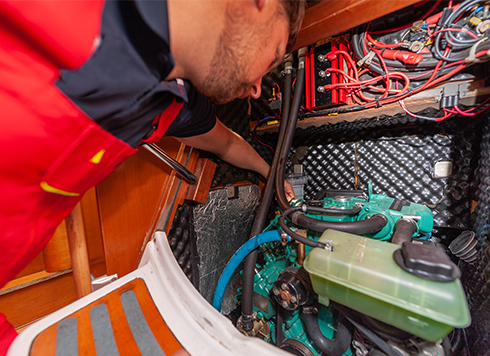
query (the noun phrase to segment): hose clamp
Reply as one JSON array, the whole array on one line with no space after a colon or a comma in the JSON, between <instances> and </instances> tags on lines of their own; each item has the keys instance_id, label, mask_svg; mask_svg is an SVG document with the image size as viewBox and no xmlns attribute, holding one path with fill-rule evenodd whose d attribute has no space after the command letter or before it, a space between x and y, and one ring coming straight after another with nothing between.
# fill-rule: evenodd
<instances>
[{"instance_id":1,"label":"hose clamp","mask_svg":"<svg viewBox=\"0 0 490 356\"><path fill-rule=\"evenodd\" d=\"M327 251L333 251L334 247L333 241L332 240L328 240L324 242L325 246L324 249Z\"/></svg>"},{"instance_id":2,"label":"hose clamp","mask_svg":"<svg viewBox=\"0 0 490 356\"><path fill-rule=\"evenodd\" d=\"M287 243L287 242L291 240L287 233L283 231L281 233L281 243L284 247Z\"/></svg>"}]
</instances>

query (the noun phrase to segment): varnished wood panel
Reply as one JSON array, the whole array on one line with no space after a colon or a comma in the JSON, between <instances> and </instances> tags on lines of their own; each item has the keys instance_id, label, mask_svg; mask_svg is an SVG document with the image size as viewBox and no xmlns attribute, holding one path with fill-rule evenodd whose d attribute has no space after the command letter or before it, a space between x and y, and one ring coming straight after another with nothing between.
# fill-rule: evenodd
<instances>
[{"instance_id":1,"label":"varnished wood panel","mask_svg":"<svg viewBox=\"0 0 490 356\"><path fill-rule=\"evenodd\" d=\"M152 228L172 171L170 167L146 150L140 149L138 153L128 159L112 174L97 186L97 195L101 226L104 242L107 270L108 276L116 273L120 277L134 270L137 266L138 257L145 240ZM173 138L165 138L157 144L172 157L177 157L181 144Z\"/></svg>"},{"instance_id":2,"label":"varnished wood panel","mask_svg":"<svg viewBox=\"0 0 490 356\"><path fill-rule=\"evenodd\" d=\"M173 170L169 178L150 230L143 243L139 255L137 265L140 263L146 244L157 229L158 230L167 232L175 215L178 205L183 203L185 195L190 184L183 179ZM198 151L188 146L182 145L181 146L175 159L191 171L193 171L197 162L198 156Z\"/></svg>"},{"instance_id":3,"label":"varnished wood panel","mask_svg":"<svg viewBox=\"0 0 490 356\"><path fill-rule=\"evenodd\" d=\"M6 315L8 321L13 324L16 328L29 323L53 312L67 305L76 300L75 288L72 274L70 273L32 285L28 287L19 289L12 293L8 293L0 296L0 312Z\"/></svg>"},{"instance_id":4,"label":"varnished wood panel","mask_svg":"<svg viewBox=\"0 0 490 356\"><path fill-rule=\"evenodd\" d=\"M33 261L20 272L17 274L15 278L20 278L28 275L31 274L39 272L44 271L44 256L42 251Z\"/></svg>"},{"instance_id":5,"label":"varnished wood panel","mask_svg":"<svg viewBox=\"0 0 490 356\"><path fill-rule=\"evenodd\" d=\"M60 224L51 238L48 242L43 251L44 259L44 263L46 272L52 273L64 270L71 268L71 262L68 242L65 223Z\"/></svg>"},{"instance_id":6,"label":"varnished wood panel","mask_svg":"<svg viewBox=\"0 0 490 356\"><path fill-rule=\"evenodd\" d=\"M307 9L305 15L299 35L295 45L295 49L310 45L328 37L342 33L352 28L413 4L421 0L323 0L312 6Z\"/></svg>"},{"instance_id":7,"label":"varnished wood panel","mask_svg":"<svg viewBox=\"0 0 490 356\"><path fill-rule=\"evenodd\" d=\"M198 180L195 184L189 185L186 195L185 199L192 202L201 204L205 204L208 196L209 190L211 186L214 175L216 168L217 164L207 159L198 159L194 172Z\"/></svg>"},{"instance_id":8,"label":"varnished wood panel","mask_svg":"<svg viewBox=\"0 0 490 356\"><path fill-rule=\"evenodd\" d=\"M162 202L158 220L157 220L152 233L156 230L166 231L168 233L178 207L183 203L189 186L189 184L175 175L174 175ZM198 151L188 146L182 146L186 148L182 153L182 159L189 156L188 168L193 171L198 159Z\"/></svg>"}]
</instances>

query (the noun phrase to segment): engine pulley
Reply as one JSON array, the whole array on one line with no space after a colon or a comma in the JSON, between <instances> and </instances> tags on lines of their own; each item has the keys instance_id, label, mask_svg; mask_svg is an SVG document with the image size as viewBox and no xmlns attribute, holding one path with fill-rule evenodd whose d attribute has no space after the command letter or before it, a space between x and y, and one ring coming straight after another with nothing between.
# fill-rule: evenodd
<instances>
[{"instance_id":1,"label":"engine pulley","mask_svg":"<svg viewBox=\"0 0 490 356\"><path fill-rule=\"evenodd\" d=\"M305 270L295 267L288 267L282 272L274 283L272 290L273 297L278 304L280 306L287 310L294 310L305 304L308 300L312 293L312 288L310 278L308 274Z\"/></svg>"}]
</instances>

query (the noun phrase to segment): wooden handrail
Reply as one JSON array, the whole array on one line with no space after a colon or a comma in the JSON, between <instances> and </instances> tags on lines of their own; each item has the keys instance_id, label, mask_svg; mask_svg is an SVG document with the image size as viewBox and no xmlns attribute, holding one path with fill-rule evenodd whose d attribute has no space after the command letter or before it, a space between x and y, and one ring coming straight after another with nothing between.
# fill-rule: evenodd
<instances>
[{"instance_id":1,"label":"wooden handrail","mask_svg":"<svg viewBox=\"0 0 490 356\"><path fill-rule=\"evenodd\" d=\"M76 292L78 298L88 295L92 290L91 286L90 267L86 241L82 210L79 202L65 220L68 239L70 250L70 254L72 262L72 266Z\"/></svg>"}]
</instances>

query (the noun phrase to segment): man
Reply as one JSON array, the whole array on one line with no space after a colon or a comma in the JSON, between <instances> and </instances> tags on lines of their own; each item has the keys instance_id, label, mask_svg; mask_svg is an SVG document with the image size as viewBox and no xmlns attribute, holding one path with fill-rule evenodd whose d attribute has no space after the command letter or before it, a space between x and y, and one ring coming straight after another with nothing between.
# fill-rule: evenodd
<instances>
[{"instance_id":1,"label":"man","mask_svg":"<svg viewBox=\"0 0 490 356\"><path fill-rule=\"evenodd\" d=\"M0 160L0 227L0 287L22 270L43 248L60 222L67 216L87 189L96 184L110 173L125 159L135 153L139 144L157 142L163 135L174 136L183 143L215 153L224 160L239 167L254 170L266 178L270 167L242 138L229 130L216 119L211 105L204 96L217 103L224 103L238 97L260 97L262 76L278 65L295 40L304 12L303 1L276 0L164 1L6 1L0 2L0 102L2 109L0 124L2 154ZM0 313L0 355L4 354L16 333ZM288 186L288 196L293 197L292 187Z\"/></svg>"}]
</instances>

